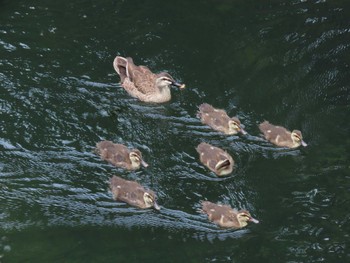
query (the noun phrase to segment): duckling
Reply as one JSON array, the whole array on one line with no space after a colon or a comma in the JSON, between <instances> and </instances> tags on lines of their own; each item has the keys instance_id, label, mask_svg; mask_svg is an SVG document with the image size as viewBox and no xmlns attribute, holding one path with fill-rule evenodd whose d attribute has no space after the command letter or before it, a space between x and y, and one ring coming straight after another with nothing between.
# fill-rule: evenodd
<instances>
[{"instance_id":1,"label":"duckling","mask_svg":"<svg viewBox=\"0 0 350 263\"><path fill-rule=\"evenodd\" d=\"M199 109L198 116L201 120L202 123L205 124L218 131L224 133L228 135L234 135L238 133L247 134L247 132L241 127L241 123L239 119L236 117L232 117L230 118L225 111L221 109L217 109L210 105L206 103L199 105Z\"/></svg>"},{"instance_id":2,"label":"duckling","mask_svg":"<svg viewBox=\"0 0 350 263\"><path fill-rule=\"evenodd\" d=\"M169 101L171 98L170 85L176 86L181 89L185 89L185 84L181 84L175 81L171 75L165 72L157 74L152 73L146 66L138 66L134 64L133 59L129 57L125 58L118 55L114 60L113 64L114 68L119 75L121 79L121 84L124 89L133 97L137 98L142 101L146 102L157 103L161 103Z\"/></svg>"},{"instance_id":3,"label":"duckling","mask_svg":"<svg viewBox=\"0 0 350 263\"><path fill-rule=\"evenodd\" d=\"M128 204L139 208L144 209L152 207L156 209L156 210L160 210L160 208L156 201L156 196L154 192L150 190L147 190L138 183L134 181L129 181L121 178L117 176L113 176L110 180L110 188L112 192L113 196L115 200L124 202Z\"/></svg>"},{"instance_id":4,"label":"duckling","mask_svg":"<svg viewBox=\"0 0 350 263\"><path fill-rule=\"evenodd\" d=\"M208 214L208 219L223 228L233 228L238 229L247 226L248 222L259 223L259 221L253 218L248 211L244 210L240 210L238 211L234 209L227 205L216 204L208 201L202 201L202 212Z\"/></svg>"},{"instance_id":5,"label":"duckling","mask_svg":"<svg viewBox=\"0 0 350 263\"><path fill-rule=\"evenodd\" d=\"M100 155L102 159L107 161L117 167L120 167L128 170L132 170L139 169L141 165L148 168L148 164L142 159L142 153L137 149L128 149L125 145L119 144L115 144L110 141L102 141L96 144L96 153Z\"/></svg>"},{"instance_id":6,"label":"duckling","mask_svg":"<svg viewBox=\"0 0 350 263\"><path fill-rule=\"evenodd\" d=\"M208 168L216 174L216 175L221 176L227 175L231 173L233 169L234 161L232 157L225 151L217 147L211 145L203 142L198 145L196 149L199 154L200 158L200 161Z\"/></svg>"},{"instance_id":7,"label":"duckling","mask_svg":"<svg viewBox=\"0 0 350 263\"><path fill-rule=\"evenodd\" d=\"M272 125L267 121L265 121L259 125L259 129L263 134L266 140L280 147L296 148L300 146L301 145L305 147L308 145L303 141L303 140L301 132L298 130L294 130L291 132L284 128L284 127Z\"/></svg>"}]
</instances>

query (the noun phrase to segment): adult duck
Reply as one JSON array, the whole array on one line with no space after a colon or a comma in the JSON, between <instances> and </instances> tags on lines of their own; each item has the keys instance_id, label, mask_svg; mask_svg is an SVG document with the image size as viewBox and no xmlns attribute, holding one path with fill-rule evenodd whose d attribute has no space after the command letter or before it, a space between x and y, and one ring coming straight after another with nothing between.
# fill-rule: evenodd
<instances>
[{"instance_id":1,"label":"adult duck","mask_svg":"<svg viewBox=\"0 0 350 263\"><path fill-rule=\"evenodd\" d=\"M138 66L134 64L133 59L129 57L125 58L118 55L114 60L113 64L114 68L119 75L121 80L121 86L133 97L145 102L158 103L168 102L171 98L170 86L176 86L182 89L186 86L175 81L171 75L165 72L154 74L148 67L144 66Z\"/></svg>"}]
</instances>

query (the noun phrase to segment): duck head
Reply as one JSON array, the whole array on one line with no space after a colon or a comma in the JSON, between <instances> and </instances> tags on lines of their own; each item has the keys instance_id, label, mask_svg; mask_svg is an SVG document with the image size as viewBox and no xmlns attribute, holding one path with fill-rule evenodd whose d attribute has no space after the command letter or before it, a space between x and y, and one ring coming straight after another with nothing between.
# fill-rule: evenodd
<instances>
[{"instance_id":1,"label":"duck head","mask_svg":"<svg viewBox=\"0 0 350 263\"><path fill-rule=\"evenodd\" d=\"M144 201L147 207L153 207L157 210L160 210L160 208L158 204L157 204L155 199L156 199L154 194L149 192L145 192L143 196Z\"/></svg>"},{"instance_id":2,"label":"duck head","mask_svg":"<svg viewBox=\"0 0 350 263\"><path fill-rule=\"evenodd\" d=\"M173 79L171 75L165 72L164 72L157 74L156 82L156 86L160 88L168 87L171 85L178 87L181 89L185 88L185 84L181 84L177 82Z\"/></svg>"},{"instance_id":3,"label":"duck head","mask_svg":"<svg viewBox=\"0 0 350 263\"><path fill-rule=\"evenodd\" d=\"M229 130L232 134L236 134L236 133L240 132L244 135L248 133L241 127L241 123L238 118L234 117L233 117L229 120L228 124L229 128Z\"/></svg>"},{"instance_id":4,"label":"duck head","mask_svg":"<svg viewBox=\"0 0 350 263\"><path fill-rule=\"evenodd\" d=\"M248 222L259 223L259 221L258 220L253 218L248 211L244 210L239 210L237 214L237 219L241 227L245 227L248 223Z\"/></svg>"},{"instance_id":5,"label":"duck head","mask_svg":"<svg viewBox=\"0 0 350 263\"><path fill-rule=\"evenodd\" d=\"M142 155L140 151L137 149L133 149L135 150L130 151L129 156L132 166L133 167L139 167L141 165L145 167L148 167L148 164L142 159Z\"/></svg>"},{"instance_id":6,"label":"duck head","mask_svg":"<svg viewBox=\"0 0 350 263\"><path fill-rule=\"evenodd\" d=\"M291 137L293 141L293 143L297 144L299 146L301 145L305 147L308 145L303 141L301 131L297 130L293 130L291 134Z\"/></svg>"}]
</instances>

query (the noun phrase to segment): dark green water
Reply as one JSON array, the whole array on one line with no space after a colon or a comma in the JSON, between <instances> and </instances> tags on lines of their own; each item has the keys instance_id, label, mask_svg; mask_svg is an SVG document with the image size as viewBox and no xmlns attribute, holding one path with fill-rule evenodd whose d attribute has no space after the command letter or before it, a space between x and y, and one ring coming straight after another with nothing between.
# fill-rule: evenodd
<instances>
[{"instance_id":1,"label":"dark green water","mask_svg":"<svg viewBox=\"0 0 350 263\"><path fill-rule=\"evenodd\" d=\"M0 0L0 109L0 262L296 262L348 262L350 257L350 141L349 137L350 91L350 4L349 0L327 1L289 0L279 1L255 0L179 1L171 4L164 1L68 1L24 1ZM118 85L119 79L111 64L116 55L131 56L137 64L145 64L156 72L167 70L177 79L186 83L187 90L173 90L172 102L160 105L148 105L132 98ZM142 211L112 200L106 181L115 174L137 181L157 192L162 211L150 210ZM199 202L205 199L249 210L261 223L238 231L219 229L198 212ZM150 166L132 173L117 169L103 161L92 152L97 141L110 140L139 148ZM223 136L202 125L196 117L197 106L205 101L239 117L250 136ZM236 171L228 178L217 178L200 164L195 148L203 140L230 151L236 161ZM265 119L288 128L302 130L308 148L289 150L276 148L260 139L257 124Z\"/></svg>"}]
</instances>

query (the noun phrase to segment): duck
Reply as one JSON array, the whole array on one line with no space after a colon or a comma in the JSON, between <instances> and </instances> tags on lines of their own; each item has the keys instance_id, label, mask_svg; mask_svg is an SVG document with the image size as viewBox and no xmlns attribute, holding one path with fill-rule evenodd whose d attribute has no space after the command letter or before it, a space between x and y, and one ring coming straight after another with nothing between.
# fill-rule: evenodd
<instances>
[{"instance_id":1,"label":"duck","mask_svg":"<svg viewBox=\"0 0 350 263\"><path fill-rule=\"evenodd\" d=\"M197 147L196 149L199 154L200 160L204 165L217 175L220 176L224 176L229 174L233 171L234 161L232 157L225 151L220 148L216 147L204 142L201 142Z\"/></svg>"},{"instance_id":2,"label":"duck","mask_svg":"<svg viewBox=\"0 0 350 263\"><path fill-rule=\"evenodd\" d=\"M307 145L308 144L303 141L302 133L298 130L294 130L291 132L285 128L280 126L276 126L272 124L271 124L267 121L265 121L260 124L259 123L259 128L266 140L280 147L295 148L302 146L306 147Z\"/></svg>"},{"instance_id":3,"label":"duck","mask_svg":"<svg viewBox=\"0 0 350 263\"><path fill-rule=\"evenodd\" d=\"M114 200L124 202L132 206L137 207L141 209L146 209L152 207L157 210L160 210L160 206L156 203L156 197L155 193L151 190L147 190L142 186L138 183L134 181L130 181L114 175L110 180L110 187Z\"/></svg>"},{"instance_id":4,"label":"duck","mask_svg":"<svg viewBox=\"0 0 350 263\"><path fill-rule=\"evenodd\" d=\"M141 152L137 149L130 149L122 144L116 144L110 141L105 140L96 144L96 153L100 155L102 159L107 161L113 165L117 167L123 168L129 170L134 170L139 169L141 165L144 167L148 167L148 164L143 160Z\"/></svg>"},{"instance_id":5,"label":"duck","mask_svg":"<svg viewBox=\"0 0 350 263\"><path fill-rule=\"evenodd\" d=\"M227 205L220 204L216 204L208 201L202 201L202 207L201 212L207 214L210 221L223 228L228 228L239 229L244 227L248 225L248 222L259 223L259 221L251 216L251 214L246 210L239 210L234 209Z\"/></svg>"},{"instance_id":6,"label":"duck","mask_svg":"<svg viewBox=\"0 0 350 263\"><path fill-rule=\"evenodd\" d=\"M197 115L201 120L202 123L208 125L213 129L228 135L234 135L239 133L244 135L248 133L242 128L240 120L236 117L229 117L224 109L216 109L211 104L204 103L199 106L199 110Z\"/></svg>"},{"instance_id":7,"label":"duck","mask_svg":"<svg viewBox=\"0 0 350 263\"><path fill-rule=\"evenodd\" d=\"M139 66L135 65L131 57L126 57L116 56L113 63L114 68L120 77L121 81L121 85L131 96L136 98L142 101L152 103L163 103L171 100L171 96L170 85L178 87L181 89L185 89L185 84L181 84L175 81L173 77L167 72L163 72L156 74L152 73L148 67L144 66Z\"/></svg>"}]
</instances>

